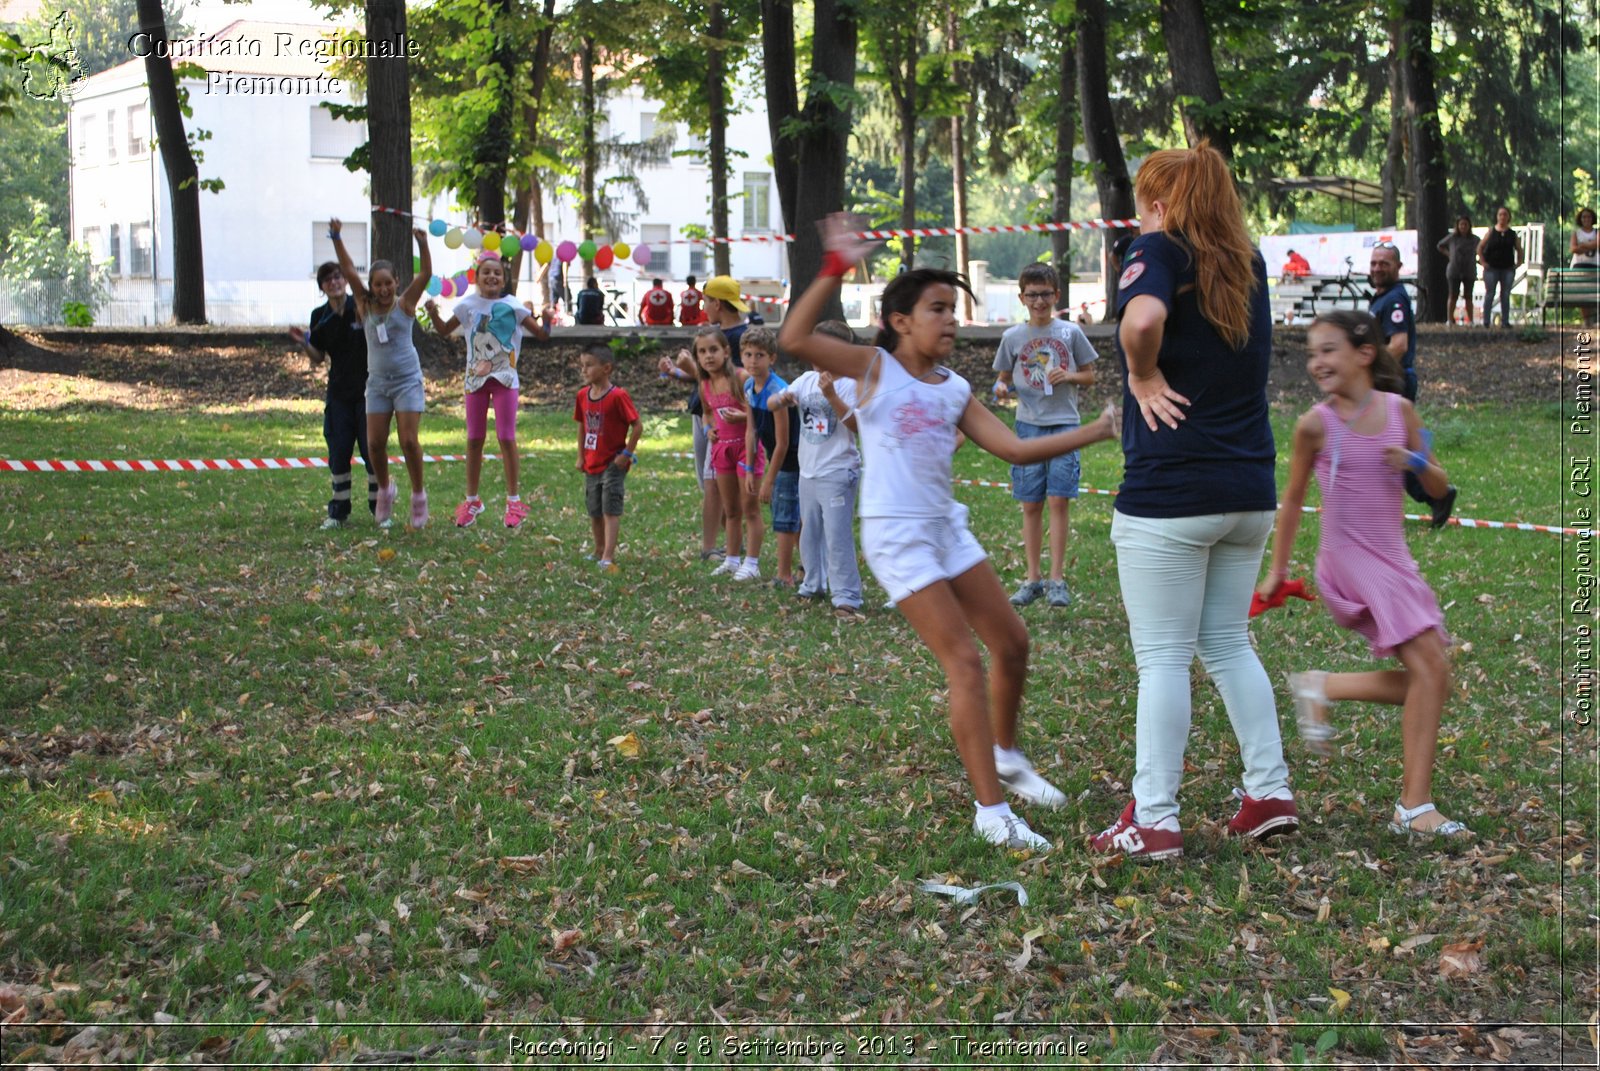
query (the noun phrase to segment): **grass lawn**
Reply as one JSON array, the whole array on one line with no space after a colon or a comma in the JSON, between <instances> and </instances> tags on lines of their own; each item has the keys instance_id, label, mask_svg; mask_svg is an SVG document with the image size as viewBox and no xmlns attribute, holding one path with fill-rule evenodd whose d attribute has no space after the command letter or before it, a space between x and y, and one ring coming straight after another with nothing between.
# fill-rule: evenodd
<instances>
[{"instance_id":1,"label":"grass lawn","mask_svg":"<svg viewBox=\"0 0 1600 1071\"><path fill-rule=\"evenodd\" d=\"M961 1066L1173 1060L1308 1063L1464 1059L1593 1059L1587 1018L1595 997L1594 743L1560 718L1560 536L1410 525L1411 545L1459 643L1436 779L1441 808L1480 834L1466 850L1399 842L1384 828L1399 785L1398 713L1336 707L1342 758L1313 759L1294 737L1284 672L1369 666L1364 643L1303 602L1258 618L1251 627L1278 691L1303 831L1264 849L1225 838L1239 758L1220 700L1197 666L1181 866L1096 868L1081 840L1114 818L1129 794L1136 682L1109 539L1110 499L1086 494L1074 508L1070 611L1024 610L1034 642L1022 745L1070 798L1065 810L1027 815L1059 847L1047 856L1011 857L971 835L971 798L946 731L938 668L869 581L867 622L847 623L767 588L712 581L697 558L698 494L687 467L687 421L654 417L630 486L617 576L591 566L568 412L524 412L526 527L503 529L499 464L485 466L486 517L468 531L451 527L463 466L429 465L434 524L421 532L375 530L361 505L347 530L319 532L326 472L0 476L0 616L0 1012L6 1063L59 1060L69 1039L104 1059L254 1062L438 1059L594 1063L531 1042L612 1043L610 1063L796 1062L800 1045L844 1045L834 1061ZM0 441L11 458L163 458L321 454L319 405L285 402L187 414L89 407L0 412ZM1559 524L1559 415L1554 406L1455 408L1436 420L1436 447L1468 517ZM1020 574L1020 512L1004 490L962 487L974 529L1009 587ZM918 890L924 878L963 885L1020 881L1029 905L999 889L966 906ZM462 452L459 405L424 419L427 451ZM1108 445L1084 452L1084 484L1115 488L1121 455ZM1005 465L966 447L958 475L1004 481ZM1306 520L1294 573L1309 576L1317 522ZM1295 413L1276 414L1280 445Z\"/></svg>"}]
</instances>

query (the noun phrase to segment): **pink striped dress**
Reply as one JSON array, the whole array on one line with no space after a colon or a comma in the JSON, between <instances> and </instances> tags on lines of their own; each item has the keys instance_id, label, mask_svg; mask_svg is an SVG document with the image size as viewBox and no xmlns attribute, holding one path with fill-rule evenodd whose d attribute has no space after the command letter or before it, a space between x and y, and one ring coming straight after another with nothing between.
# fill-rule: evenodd
<instances>
[{"instance_id":1,"label":"pink striped dress","mask_svg":"<svg viewBox=\"0 0 1600 1071\"><path fill-rule=\"evenodd\" d=\"M1433 628L1449 643L1438 602L1420 573L1404 538L1402 514L1403 476L1384 462L1384 449L1391 445L1406 448L1407 436L1399 395L1384 393L1379 398L1387 406L1387 419L1381 432L1370 437L1353 432L1325 401L1315 408L1324 423L1325 443L1314 462L1322 499L1321 531L1315 573L1319 592L1336 623L1365 636L1375 657L1390 657L1397 646Z\"/></svg>"}]
</instances>

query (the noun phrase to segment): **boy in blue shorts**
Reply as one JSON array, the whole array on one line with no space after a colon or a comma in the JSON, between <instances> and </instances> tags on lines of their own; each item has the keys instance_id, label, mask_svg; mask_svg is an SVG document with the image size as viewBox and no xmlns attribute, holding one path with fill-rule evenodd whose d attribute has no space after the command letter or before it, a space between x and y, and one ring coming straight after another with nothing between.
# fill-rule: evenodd
<instances>
[{"instance_id":1,"label":"boy in blue shorts","mask_svg":"<svg viewBox=\"0 0 1600 1071\"><path fill-rule=\"evenodd\" d=\"M1078 390L1094 384L1096 352L1079 326L1054 317L1054 310L1059 298L1059 278L1053 266L1036 262L1024 268L1019 277L1020 297L1029 315L1028 322L1008 329L1001 338L993 366L997 372L996 397L1014 391L1018 404L1015 429L1019 438L1028 439L1079 427ZM1011 467L1012 496L1022 503L1024 550L1028 575L1009 600L1016 606L1025 606L1044 596L1053 607L1066 607L1073 601L1064 579L1070 501L1078 496L1080 464L1077 450L1043 463ZM1040 579L1045 500L1049 500L1051 568L1048 582Z\"/></svg>"},{"instance_id":2,"label":"boy in blue shorts","mask_svg":"<svg viewBox=\"0 0 1600 1071\"><path fill-rule=\"evenodd\" d=\"M793 565L800 529L799 496L799 424L784 407L773 408L771 403L789 384L771 370L777 354L775 332L765 326L752 326L745 331L740 341L741 358L749 375L744 387L752 415L746 430L746 457L757 457L756 444L758 440L768 459L764 475L745 477L752 485L748 490L770 505L771 525L777 543L778 561L774 587L795 589Z\"/></svg>"}]
</instances>

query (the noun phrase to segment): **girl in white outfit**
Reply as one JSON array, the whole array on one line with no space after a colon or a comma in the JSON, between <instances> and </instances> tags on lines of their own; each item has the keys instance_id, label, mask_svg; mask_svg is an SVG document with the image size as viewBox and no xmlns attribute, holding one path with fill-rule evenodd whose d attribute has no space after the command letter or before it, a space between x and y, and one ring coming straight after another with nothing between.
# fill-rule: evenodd
<instances>
[{"instance_id":1,"label":"girl in white outfit","mask_svg":"<svg viewBox=\"0 0 1600 1071\"><path fill-rule=\"evenodd\" d=\"M860 387L854 414L865 459L860 505L863 550L875 576L947 674L950 727L976 801L975 830L987 840L1012 849L1048 850L1051 845L1005 803L1002 784L1027 802L1053 808L1064 805L1065 795L1036 772L1016 746L1017 721L1026 675L1029 637L980 545L967 529L967 510L953 499L951 461L959 430L982 448L1014 464L1036 463L1115 436L1118 423L1110 405L1095 422L1068 432L1024 441L973 397L968 382L940 363L952 353L956 332L956 288L968 289L964 277L928 268L904 272L887 286L882 297L883 324L875 346L860 346L812 331L826 303L837 294L842 276L873 248L849 232L843 215L825 222L823 270L785 318L778 342L784 351L833 375L854 378ZM974 632L991 653L987 681Z\"/></svg>"}]
</instances>

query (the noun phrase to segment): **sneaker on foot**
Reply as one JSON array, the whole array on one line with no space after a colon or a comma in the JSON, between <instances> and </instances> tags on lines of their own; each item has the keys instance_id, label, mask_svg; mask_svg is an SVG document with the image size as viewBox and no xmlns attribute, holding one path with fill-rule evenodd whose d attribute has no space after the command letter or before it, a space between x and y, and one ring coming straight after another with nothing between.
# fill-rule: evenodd
<instances>
[{"instance_id":1,"label":"sneaker on foot","mask_svg":"<svg viewBox=\"0 0 1600 1071\"><path fill-rule=\"evenodd\" d=\"M1049 605L1056 608L1066 607L1072 604L1073 598L1064 581L1060 580L1049 580L1045 586L1045 594Z\"/></svg>"},{"instance_id":2,"label":"sneaker on foot","mask_svg":"<svg viewBox=\"0 0 1600 1071\"><path fill-rule=\"evenodd\" d=\"M520 526L529 513L529 509L524 501L507 502L503 520L506 527L514 529Z\"/></svg>"},{"instance_id":3,"label":"sneaker on foot","mask_svg":"<svg viewBox=\"0 0 1600 1071\"><path fill-rule=\"evenodd\" d=\"M1170 816L1150 826L1140 825L1134 820L1135 802L1131 800L1114 824L1090 838L1089 847L1094 852L1107 855L1120 853L1130 860L1143 862L1158 861L1181 857L1183 836L1175 816Z\"/></svg>"},{"instance_id":4,"label":"sneaker on foot","mask_svg":"<svg viewBox=\"0 0 1600 1071\"><path fill-rule=\"evenodd\" d=\"M329 516L324 520L320 526L322 530L330 530L343 528L345 524L343 520Z\"/></svg>"},{"instance_id":5,"label":"sneaker on foot","mask_svg":"<svg viewBox=\"0 0 1600 1071\"><path fill-rule=\"evenodd\" d=\"M1273 836L1296 832L1298 828L1298 815L1296 805L1292 799L1256 799L1245 794L1241 789L1235 788L1232 795L1240 801L1238 809L1228 823L1228 829L1231 834L1263 841Z\"/></svg>"},{"instance_id":6,"label":"sneaker on foot","mask_svg":"<svg viewBox=\"0 0 1600 1071\"><path fill-rule=\"evenodd\" d=\"M756 580L760 579L759 565L751 563L747 561L739 566L738 570L733 575L734 581L743 581Z\"/></svg>"},{"instance_id":7,"label":"sneaker on foot","mask_svg":"<svg viewBox=\"0 0 1600 1071\"><path fill-rule=\"evenodd\" d=\"M1431 527L1435 529L1442 528L1450 519L1458 493L1458 488L1452 485L1447 488L1445 495L1431 503Z\"/></svg>"},{"instance_id":8,"label":"sneaker on foot","mask_svg":"<svg viewBox=\"0 0 1600 1071\"><path fill-rule=\"evenodd\" d=\"M1030 604L1042 596L1046 590L1043 581L1024 581L1011 596L1009 601L1015 606L1022 607Z\"/></svg>"},{"instance_id":9,"label":"sneaker on foot","mask_svg":"<svg viewBox=\"0 0 1600 1071\"><path fill-rule=\"evenodd\" d=\"M1002 785L1026 802L1053 809L1063 807L1066 801L1065 794L1038 773L1027 759L1019 755L1015 758L1003 755L998 746L995 750L996 771Z\"/></svg>"},{"instance_id":10,"label":"sneaker on foot","mask_svg":"<svg viewBox=\"0 0 1600 1071\"><path fill-rule=\"evenodd\" d=\"M393 505L398 493L398 488L392 478L385 487L380 488L374 513L375 520L379 527L388 528L392 523L392 515Z\"/></svg>"},{"instance_id":11,"label":"sneaker on foot","mask_svg":"<svg viewBox=\"0 0 1600 1071\"><path fill-rule=\"evenodd\" d=\"M468 527L474 524L479 514L483 513L484 507L481 499L465 499L457 508L454 515L454 521L457 527Z\"/></svg>"},{"instance_id":12,"label":"sneaker on foot","mask_svg":"<svg viewBox=\"0 0 1600 1071\"><path fill-rule=\"evenodd\" d=\"M987 818L980 813L974 817L974 831L988 842L1016 851L1031 849L1043 852L1051 850L1053 846L1050 841L1033 831L1023 819L1013 813L1000 816Z\"/></svg>"},{"instance_id":13,"label":"sneaker on foot","mask_svg":"<svg viewBox=\"0 0 1600 1071\"><path fill-rule=\"evenodd\" d=\"M729 575L736 573L741 567L739 560L735 558L726 558L710 572L712 576Z\"/></svg>"},{"instance_id":14,"label":"sneaker on foot","mask_svg":"<svg viewBox=\"0 0 1600 1071\"><path fill-rule=\"evenodd\" d=\"M409 524L412 529L419 529L427 525L429 519L428 500L426 491L412 493L411 499L410 517Z\"/></svg>"}]
</instances>

